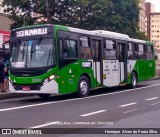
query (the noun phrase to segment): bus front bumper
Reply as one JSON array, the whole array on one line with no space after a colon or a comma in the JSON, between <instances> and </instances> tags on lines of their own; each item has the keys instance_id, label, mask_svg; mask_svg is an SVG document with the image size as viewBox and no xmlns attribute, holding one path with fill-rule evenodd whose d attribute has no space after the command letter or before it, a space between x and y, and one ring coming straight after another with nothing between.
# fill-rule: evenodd
<instances>
[{"instance_id":1,"label":"bus front bumper","mask_svg":"<svg viewBox=\"0 0 160 137\"><path fill-rule=\"evenodd\" d=\"M15 90L14 86L9 82L9 92L12 93L28 93L26 94L31 93L33 93L37 94L35 93L40 94L53 94L57 95L58 93L58 85L56 81L54 80L53 80L48 83L42 86L41 86L40 90L26 90L28 91L24 90L26 91L22 90Z\"/></svg>"}]
</instances>

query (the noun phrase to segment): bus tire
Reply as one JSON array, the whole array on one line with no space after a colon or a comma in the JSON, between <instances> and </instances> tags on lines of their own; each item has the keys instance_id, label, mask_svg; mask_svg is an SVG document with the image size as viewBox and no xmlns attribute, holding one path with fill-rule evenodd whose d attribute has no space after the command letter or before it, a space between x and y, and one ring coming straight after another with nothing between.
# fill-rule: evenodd
<instances>
[{"instance_id":1,"label":"bus tire","mask_svg":"<svg viewBox=\"0 0 160 137\"><path fill-rule=\"evenodd\" d=\"M78 84L78 94L77 92L78 97L82 97L81 98L85 97L89 95L90 88L90 84L88 78L85 76L81 76L79 81Z\"/></svg>"},{"instance_id":2,"label":"bus tire","mask_svg":"<svg viewBox=\"0 0 160 137\"><path fill-rule=\"evenodd\" d=\"M50 94L39 94L37 95L43 99L47 99L50 98Z\"/></svg>"},{"instance_id":3,"label":"bus tire","mask_svg":"<svg viewBox=\"0 0 160 137\"><path fill-rule=\"evenodd\" d=\"M130 84L131 88L136 88L137 86L137 76L135 72L132 72L131 77L131 86Z\"/></svg>"}]
</instances>

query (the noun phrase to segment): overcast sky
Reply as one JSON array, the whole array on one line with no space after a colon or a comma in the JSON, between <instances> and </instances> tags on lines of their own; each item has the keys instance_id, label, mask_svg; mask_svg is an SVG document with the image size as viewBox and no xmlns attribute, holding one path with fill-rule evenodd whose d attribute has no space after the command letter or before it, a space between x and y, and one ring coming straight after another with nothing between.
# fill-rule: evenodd
<instances>
[{"instance_id":1,"label":"overcast sky","mask_svg":"<svg viewBox=\"0 0 160 137\"><path fill-rule=\"evenodd\" d=\"M156 12L160 12L160 0L146 0L146 2L150 2L154 4L155 6L155 10Z\"/></svg>"}]
</instances>

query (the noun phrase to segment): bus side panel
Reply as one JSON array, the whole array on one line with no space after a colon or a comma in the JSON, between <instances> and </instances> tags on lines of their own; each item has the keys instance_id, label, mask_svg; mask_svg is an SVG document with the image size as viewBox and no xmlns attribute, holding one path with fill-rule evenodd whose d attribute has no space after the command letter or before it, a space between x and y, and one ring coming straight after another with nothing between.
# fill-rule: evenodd
<instances>
[{"instance_id":1,"label":"bus side panel","mask_svg":"<svg viewBox=\"0 0 160 137\"><path fill-rule=\"evenodd\" d=\"M136 64L135 70L137 71L138 75L138 80L139 82L144 81L155 76L155 61L153 60L138 60Z\"/></svg>"},{"instance_id":2,"label":"bus side panel","mask_svg":"<svg viewBox=\"0 0 160 137\"><path fill-rule=\"evenodd\" d=\"M130 61L132 60L128 61L127 68L128 66L128 84L132 83L131 82L131 73L134 71L136 71L138 77L138 81L140 82L146 80L155 76L155 61L153 60L147 60L149 61L145 60L141 60L133 61L134 60Z\"/></svg>"},{"instance_id":3,"label":"bus side panel","mask_svg":"<svg viewBox=\"0 0 160 137\"><path fill-rule=\"evenodd\" d=\"M118 86L120 82L119 79L120 79L119 76L119 72L120 74L119 70L119 66L118 62L119 64L118 60L103 60L103 84L108 87L117 86Z\"/></svg>"},{"instance_id":4,"label":"bus side panel","mask_svg":"<svg viewBox=\"0 0 160 137\"><path fill-rule=\"evenodd\" d=\"M133 71L134 69L135 71L136 65L136 60L128 60L127 63L127 68L128 74L127 72L128 76L128 84L132 83L131 82L131 74Z\"/></svg>"},{"instance_id":5,"label":"bus side panel","mask_svg":"<svg viewBox=\"0 0 160 137\"><path fill-rule=\"evenodd\" d=\"M153 60L148 60L147 63L147 69L148 67L147 72L147 79L151 78L155 76L155 61Z\"/></svg>"},{"instance_id":6,"label":"bus side panel","mask_svg":"<svg viewBox=\"0 0 160 137\"><path fill-rule=\"evenodd\" d=\"M91 83L91 88L93 88L93 80L94 82L93 72L92 68L83 68L82 65L82 61L80 60L78 61L77 61L62 68L57 72L57 74L59 78L59 80L57 80L59 87L59 93L62 94L66 94L74 92L77 92L78 90L78 83L81 76L81 75L86 74L88 75L90 79L89 81L91 82L90 85Z\"/></svg>"},{"instance_id":7,"label":"bus side panel","mask_svg":"<svg viewBox=\"0 0 160 137\"><path fill-rule=\"evenodd\" d=\"M146 60L137 60L136 66L135 69L137 73L138 77L138 81L140 81L138 82L146 80L147 68L148 70L147 65L147 64Z\"/></svg>"}]
</instances>

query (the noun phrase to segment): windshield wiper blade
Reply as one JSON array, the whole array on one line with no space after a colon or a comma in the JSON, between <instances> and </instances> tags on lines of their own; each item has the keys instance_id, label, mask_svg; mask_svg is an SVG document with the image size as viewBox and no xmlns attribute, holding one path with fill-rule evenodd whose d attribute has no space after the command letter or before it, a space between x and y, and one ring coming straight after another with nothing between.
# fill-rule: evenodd
<instances>
[{"instance_id":1,"label":"windshield wiper blade","mask_svg":"<svg viewBox=\"0 0 160 137\"><path fill-rule=\"evenodd\" d=\"M38 38L35 44L33 44L33 46L31 48L31 61L32 59L33 54L32 56L32 54L36 52L36 46L40 46L39 45L42 39L42 37L38 37Z\"/></svg>"}]
</instances>

